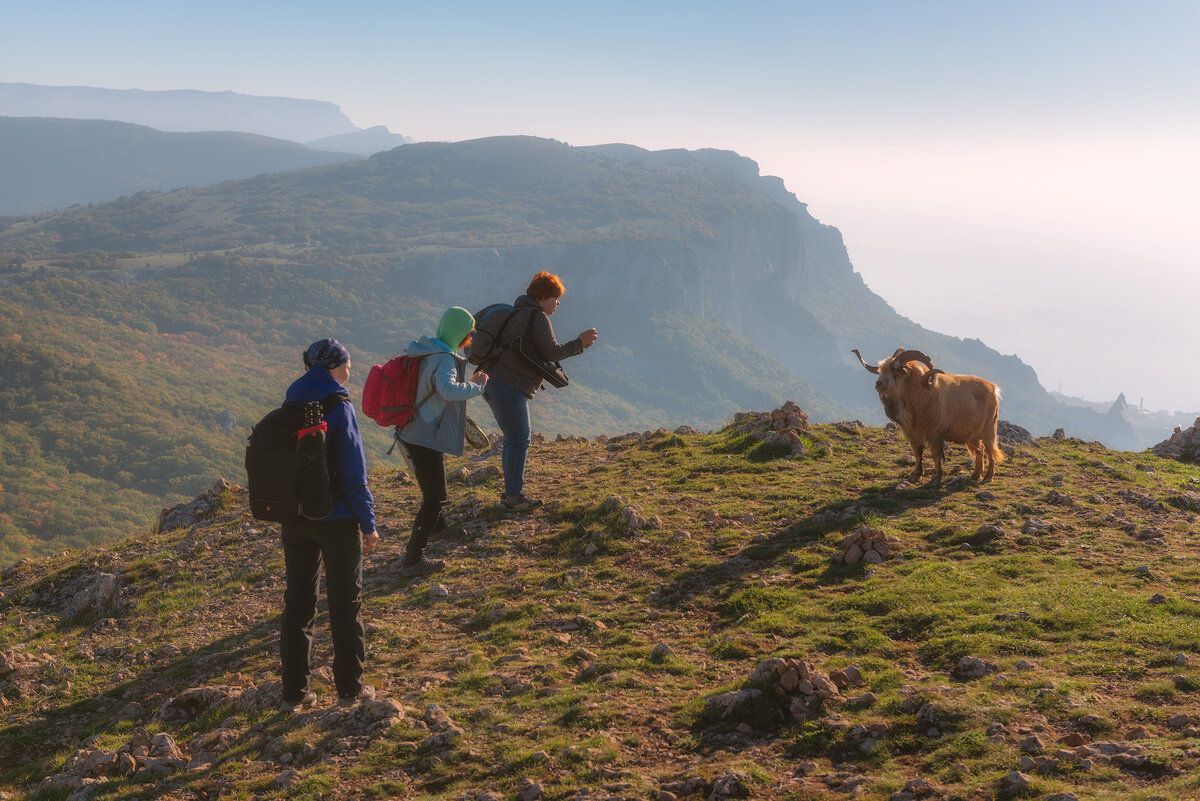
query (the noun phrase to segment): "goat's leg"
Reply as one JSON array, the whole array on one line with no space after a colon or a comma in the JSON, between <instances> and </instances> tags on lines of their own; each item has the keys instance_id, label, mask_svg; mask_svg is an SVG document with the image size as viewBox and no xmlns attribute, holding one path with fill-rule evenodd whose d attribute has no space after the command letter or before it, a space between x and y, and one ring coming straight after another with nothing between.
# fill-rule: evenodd
<instances>
[{"instance_id":1,"label":"goat's leg","mask_svg":"<svg viewBox=\"0 0 1200 801\"><path fill-rule=\"evenodd\" d=\"M911 482L916 482L920 480L923 472L923 464L924 442L910 442L916 461L916 465L913 472L910 475L908 479Z\"/></svg>"},{"instance_id":2,"label":"goat's leg","mask_svg":"<svg viewBox=\"0 0 1200 801\"><path fill-rule=\"evenodd\" d=\"M940 439L934 439L930 444L931 457L933 462L933 475L932 483L940 483L942 479L942 463L944 456L944 441Z\"/></svg>"},{"instance_id":3,"label":"goat's leg","mask_svg":"<svg viewBox=\"0 0 1200 801\"><path fill-rule=\"evenodd\" d=\"M975 467L971 478L976 481L980 480L983 474L984 457L986 449L982 440L977 440L970 443L968 447L975 459Z\"/></svg>"}]
</instances>

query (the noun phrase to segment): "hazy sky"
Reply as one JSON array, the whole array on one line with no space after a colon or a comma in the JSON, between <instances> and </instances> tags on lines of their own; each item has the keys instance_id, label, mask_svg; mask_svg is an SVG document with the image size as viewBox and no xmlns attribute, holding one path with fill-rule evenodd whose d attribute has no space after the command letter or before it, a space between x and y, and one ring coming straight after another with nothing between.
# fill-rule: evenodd
<instances>
[{"instance_id":1,"label":"hazy sky","mask_svg":"<svg viewBox=\"0 0 1200 801\"><path fill-rule=\"evenodd\" d=\"M530 134L582 145L623 142L649 148L727 148L758 161L763 174L778 175L818 219L841 230L857 271L898 311L928 328L983 342L1032 364L1046 388L1106 402L1121 392L1150 409L1200 410L1197 305L1200 295L1200 0L1096 0L737 2L422 2L194 1L39 2L6 5L0 81L121 88L221 90L332 101L362 128L380 124L416 139L455 141L500 134Z\"/></svg>"}]
</instances>

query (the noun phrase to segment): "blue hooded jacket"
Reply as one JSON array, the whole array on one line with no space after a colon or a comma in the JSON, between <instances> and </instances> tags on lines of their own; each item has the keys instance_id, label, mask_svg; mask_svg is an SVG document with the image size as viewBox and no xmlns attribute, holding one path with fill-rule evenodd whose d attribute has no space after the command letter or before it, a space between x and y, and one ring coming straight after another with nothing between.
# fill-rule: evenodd
<instances>
[{"instance_id":1,"label":"blue hooded jacket","mask_svg":"<svg viewBox=\"0 0 1200 801\"><path fill-rule=\"evenodd\" d=\"M353 403L343 402L334 407L326 417L326 459L334 490L334 499L331 513L325 520L354 518L364 536L376 529L372 492L368 489L365 455ZM335 380L326 368L314 366L289 386L285 397L288 402L304 403L321 400L334 393L350 397L349 391Z\"/></svg>"},{"instance_id":2,"label":"blue hooded jacket","mask_svg":"<svg viewBox=\"0 0 1200 801\"><path fill-rule=\"evenodd\" d=\"M467 399L483 394L483 386L464 380L466 360L440 339L425 337L410 343L406 351L409 356L426 356L421 362L416 395L418 401L428 396L428 400L417 409L413 417L397 434L402 441L461 457L464 449L464 436Z\"/></svg>"}]
</instances>

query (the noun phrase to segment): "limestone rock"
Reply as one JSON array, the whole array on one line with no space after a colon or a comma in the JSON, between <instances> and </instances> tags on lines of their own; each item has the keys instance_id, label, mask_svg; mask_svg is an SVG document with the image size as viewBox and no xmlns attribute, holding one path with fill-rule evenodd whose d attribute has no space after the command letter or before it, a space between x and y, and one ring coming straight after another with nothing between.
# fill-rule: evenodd
<instances>
[{"instance_id":1,"label":"limestone rock","mask_svg":"<svg viewBox=\"0 0 1200 801\"><path fill-rule=\"evenodd\" d=\"M739 412L734 415L733 425L735 433L749 433L756 439L788 452L789 457L803 456L807 449L801 434L810 430L807 415L796 403L788 400L781 407L770 412Z\"/></svg>"},{"instance_id":2,"label":"limestone rock","mask_svg":"<svg viewBox=\"0 0 1200 801\"><path fill-rule=\"evenodd\" d=\"M708 801L719 801L730 798L746 798L752 793L753 781L747 773L735 772L715 777L712 783Z\"/></svg>"},{"instance_id":3,"label":"limestone rock","mask_svg":"<svg viewBox=\"0 0 1200 801\"><path fill-rule=\"evenodd\" d=\"M519 801L537 801L542 798L544 791L543 785L536 781L530 778L523 778L518 786L518 797Z\"/></svg>"},{"instance_id":4,"label":"limestone rock","mask_svg":"<svg viewBox=\"0 0 1200 801\"><path fill-rule=\"evenodd\" d=\"M1003 794L1011 796L1021 795L1028 792L1032 785L1032 778L1024 773L1018 771L1014 771L1003 777L1000 781L1000 789Z\"/></svg>"},{"instance_id":5,"label":"limestone rock","mask_svg":"<svg viewBox=\"0 0 1200 801\"><path fill-rule=\"evenodd\" d=\"M964 656L954 667L953 674L961 679L982 679L982 677L996 671L996 665L985 661L976 656Z\"/></svg>"},{"instance_id":6,"label":"limestone rock","mask_svg":"<svg viewBox=\"0 0 1200 801\"><path fill-rule=\"evenodd\" d=\"M163 509L160 514L158 524L159 530L164 531L194 526L211 516L219 508L221 496L235 487L230 482L221 478L213 487L192 501Z\"/></svg>"},{"instance_id":7,"label":"limestone rock","mask_svg":"<svg viewBox=\"0 0 1200 801\"><path fill-rule=\"evenodd\" d=\"M834 559L845 564L855 564L861 561L870 564L879 564L893 556L899 541L888 537L881 530L868 527L861 527L841 540L842 553Z\"/></svg>"},{"instance_id":8,"label":"limestone rock","mask_svg":"<svg viewBox=\"0 0 1200 801\"><path fill-rule=\"evenodd\" d=\"M704 712L706 716L711 716L721 719L725 719L736 713L739 709L743 709L762 697L763 691L756 688L747 688L741 690L731 691L713 696L706 702Z\"/></svg>"},{"instance_id":9,"label":"limestone rock","mask_svg":"<svg viewBox=\"0 0 1200 801\"><path fill-rule=\"evenodd\" d=\"M1193 425L1185 430L1177 426L1170 437L1149 449L1158 456L1188 463L1200 464L1200 418L1197 418Z\"/></svg>"}]
</instances>

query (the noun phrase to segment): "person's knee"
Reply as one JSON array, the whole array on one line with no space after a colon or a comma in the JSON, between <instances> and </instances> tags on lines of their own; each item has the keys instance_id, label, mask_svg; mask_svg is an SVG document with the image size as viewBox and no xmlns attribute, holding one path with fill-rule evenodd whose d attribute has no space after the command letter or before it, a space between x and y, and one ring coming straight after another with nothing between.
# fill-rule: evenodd
<instances>
[{"instance_id":1,"label":"person's knee","mask_svg":"<svg viewBox=\"0 0 1200 801\"><path fill-rule=\"evenodd\" d=\"M358 610L361 606L361 581L355 581L352 577L348 577L343 581L328 582L327 597L331 613L340 610Z\"/></svg>"},{"instance_id":2,"label":"person's knee","mask_svg":"<svg viewBox=\"0 0 1200 801\"><path fill-rule=\"evenodd\" d=\"M330 592L328 600L331 617L338 617L344 615L356 615L361 609L361 592L347 590L341 593Z\"/></svg>"},{"instance_id":3,"label":"person's knee","mask_svg":"<svg viewBox=\"0 0 1200 801\"><path fill-rule=\"evenodd\" d=\"M301 615L311 610L314 614L317 601L316 589L308 587L290 586L285 589L284 598L285 610L290 610L295 614Z\"/></svg>"}]
</instances>

